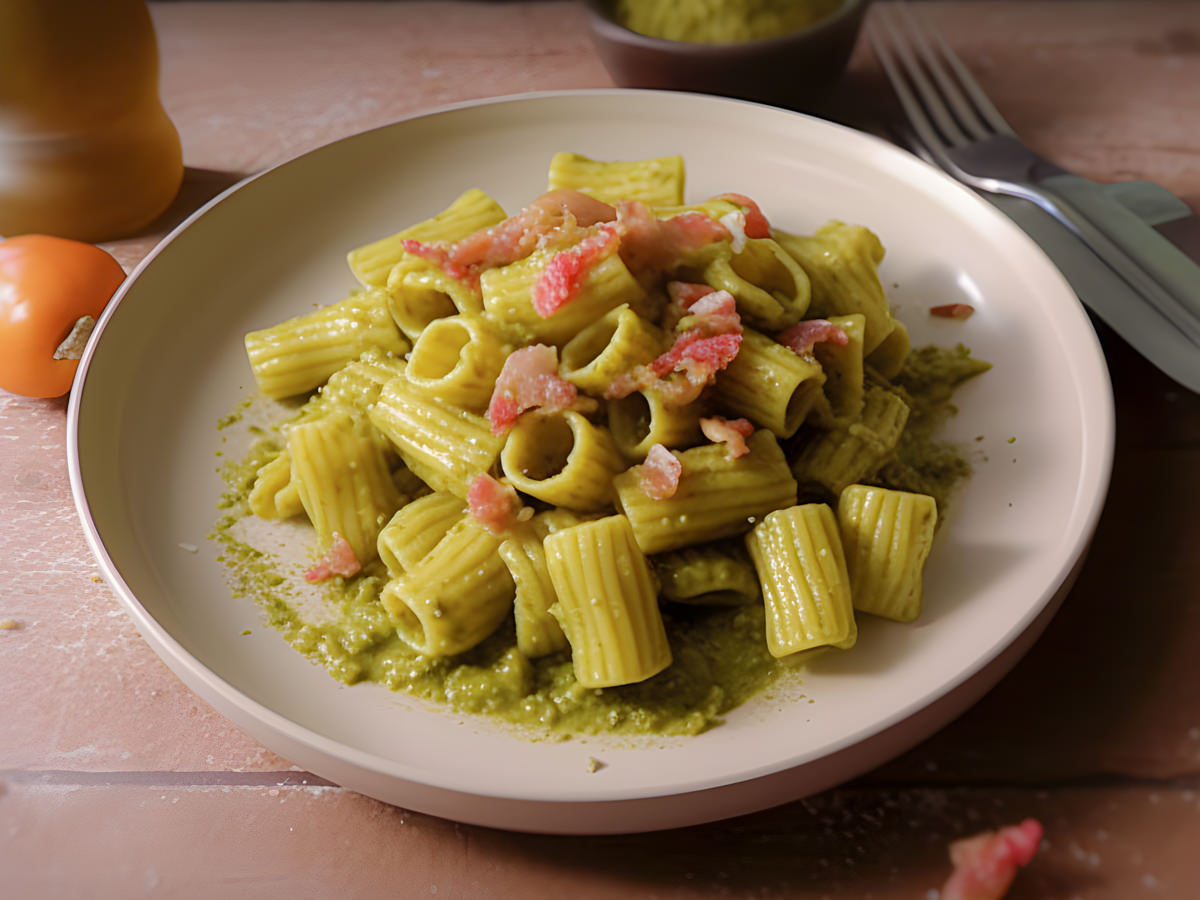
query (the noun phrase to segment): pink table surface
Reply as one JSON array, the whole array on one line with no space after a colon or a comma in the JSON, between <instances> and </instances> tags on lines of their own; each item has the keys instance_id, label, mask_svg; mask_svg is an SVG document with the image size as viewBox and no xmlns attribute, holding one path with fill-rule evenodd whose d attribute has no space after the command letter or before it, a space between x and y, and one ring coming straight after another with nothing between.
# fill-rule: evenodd
<instances>
[{"instance_id":1,"label":"pink table surface","mask_svg":"<svg viewBox=\"0 0 1200 900\"><path fill-rule=\"evenodd\" d=\"M1035 815L1047 826L1042 852L1016 882L1011 898L1200 898L1200 398L1170 382L1104 327L1098 327L1115 385L1119 435L1111 493L1089 560L1061 612L1027 658L972 711L901 758L837 790L733 821L650 835L597 838L538 837L458 825L380 803L312 777L257 744L184 688L151 651L99 576L75 514L67 480L65 402L0 396L0 617L17 626L0 631L0 897L28 898L429 896L623 898L933 898L949 871L945 845L956 837ZM130 270L175 223L217 191L246 175L331 140L448 102L531 90L611 86L588 37L582 8L570 3L222 3L152 5L161 50L163 99L182 136L188 176L175 206L143 235L105 245ZM987 2L921 3L1027 142L1078 173L1103 181L1139 177L1158 181L1200 210L1200 4L1185 2ZM870 53L860 46L840 95L844 111L864 121L891 102ZM1129 608L1137 608L1138 631L1127 629Z\"/></svg>"}]
</instances>

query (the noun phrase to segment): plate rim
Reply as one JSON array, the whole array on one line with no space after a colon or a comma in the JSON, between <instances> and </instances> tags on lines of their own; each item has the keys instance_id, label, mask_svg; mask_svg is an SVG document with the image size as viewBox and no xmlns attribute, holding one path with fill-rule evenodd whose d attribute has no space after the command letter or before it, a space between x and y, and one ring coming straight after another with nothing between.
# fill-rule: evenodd
<instances>
[{"instance_id":1,"label":"plate rim","mask_svg":"<svg viewBox=\"0 0 1200 900\"><path fill-rule=\"evenodd\" d=\"M1069 283L1035 242L1004 214L969 189L881 137L817 117L756 102L686 92L624 88L589 88L527 92L459 101L430 108L320 144L240 180L205 202L168 232L138 263L105 309L96 326L97 339L88 343L69 397L67 413L67 457L72 497L88 543L104 577L148 644L189 687L245 730L254 731L243 722L247 717L315 753L332 756L371 773L425 787L497 800L525 803L586 804L671 798L755 780L804 766L858 744L906 720L971 680L1000 656L1041 615L1067 581L1089 545L1107 498L1115 447L1115 415L1112 388L1099 339ZM1080 522L1070 554L1061 562L1044 596L995 642L990 653L975 660L955 678L867 726L786 761L688 781L687 787L610 789L601 784L569 794L557 789L544 795L504 790L502 785L468 791L441 773L432 778L413 778L412 766L341 742L306 727L247 695L191 654L141 602L122 576L99 534L84 487L80 451L79 418L90 365L108 325L137 279L184 231L234 193L296 161L371 133L449 113L508 104L591 97L607 98L631 95L677 101L682 95L707 104L757 107L770 113L805 120L813 127L841 132L845 139L876 144L876 150L926 166L930 175L961 192L994 226L1009 230L1041 258L1063 292L1076 300L1079 332L1089 336L1087 361L1102 378L1103 388L1095 409L1088 410L1079 391L1081 417L1098 416L1089 435L1099 443L1094 456L1081 447L1082 462L1094 458L1090 499L1082 510L1080 487L1076 487L1070 520ZM1087 473L1081 466L1080 486Z\"/></svg>"}]
</instances>

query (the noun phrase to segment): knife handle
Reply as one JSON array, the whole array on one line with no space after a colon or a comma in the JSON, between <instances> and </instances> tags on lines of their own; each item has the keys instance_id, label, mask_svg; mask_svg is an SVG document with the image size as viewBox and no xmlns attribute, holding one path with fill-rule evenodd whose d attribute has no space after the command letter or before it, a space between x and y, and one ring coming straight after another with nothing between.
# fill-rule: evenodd
<instances>
[{"instance_id":1,"label":"knife handle","mask_svg":"<svg viewBox=\"0 0 1200 900\"><path fill-rule=\"evenodd\" d=\"M1200 221L1183 201L1160 186L1144 180L1102 184L1072 174L1058 174L1045 179L1038 186L1064 200L1129 255L1194 317L1200 318ZM1179 236L1183 246L1177 246L1168 236ZM1190 241L1195 241L1194 256L1188 252Z\"/></svg>"}]
</instances>

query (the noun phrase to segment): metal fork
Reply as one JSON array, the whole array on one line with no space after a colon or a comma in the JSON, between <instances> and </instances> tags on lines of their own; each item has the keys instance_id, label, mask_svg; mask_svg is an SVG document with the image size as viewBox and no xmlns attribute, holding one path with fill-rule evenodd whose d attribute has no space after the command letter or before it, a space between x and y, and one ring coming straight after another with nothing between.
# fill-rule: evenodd
<instances>
[{"instance_id":1,"label":"metal fork","mask_svg":"<svg viewBox=\"0 0 1200 900\"><path fill-rule=\"evenodd\" d=\"M1141 297L1196 344L1200 345L1200 310L1159 283L1146 269L1063 197L1038 186L1044 179L1069 173L1025 146L948 44L938 34L928 38L903 2L876 3L867 31L869 41L895 91L911 127L907 139L913 150L967 185L985 192L1030 200L1067 227Z\"/></svg>"}]
</instances>

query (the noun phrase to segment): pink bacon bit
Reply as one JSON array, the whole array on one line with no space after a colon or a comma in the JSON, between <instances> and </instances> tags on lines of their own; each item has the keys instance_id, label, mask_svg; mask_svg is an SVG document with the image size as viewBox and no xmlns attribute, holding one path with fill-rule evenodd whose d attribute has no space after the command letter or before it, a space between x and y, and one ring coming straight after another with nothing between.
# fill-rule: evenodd
<instances>
[{"instance_id":1,"label":"pink bacon bit","mask_svg":"<svg viewBox=\"0 0 1200 900\"><path fill-rule=\"evenodd\" d=\"M651 446L643 463L634 467L637 473L640 488L647 497L658 500L671 498L677 491L682 470L682 465L678 458L662 444L657 443Z\"/></svg>"},{"instance_id":2,"label":"pink bacon bit","mask_svg":"<svg viewBox=\"0 0 1200 900\"><path fill-rule=\"evenodd\" d=\"M1043 835L1043 827L1037 820L1029 818L1017 825L1004 827L996 831L990 831L951 843L949 850L951 860L955 868L940 894L941 900L1001 900L1007 892L1019 868L1029 864L1035 855Z\"/></svg>"},{"instance_id":3,"label":"pink bacon bit","mask_svg":"<svg viewBox=\"0 0 1200 900\"><path fill-rule=\"evenodd\" d=\"M352 547L344 537L338 536L318 561L302 573L308 583L318 583L335 576L349 577L359 572L362 567Z\"/></svg>"},{"instance_id":4,"label":"pink bacon bit","mask_svg":"<svg viewBox=\"0 0 1200 900\"><path fill-rule=\"evenodd\" d=\"M589 272L595 264L612 253L616 249L620 239L616 229L608 225L600 225L596 231L573 246L554 255L539 275L532 289L532 305L541 318L548 318L578 295Z\"/></svg>"},{"instance_id":5,"label":"pink bacon bit","mask_svg":"<svg viewBox=\"0 0 1200 900\"><path fill-rule=\"evenodd\" d=\"M703 291L700 286L681 284L672 289L680 304L687 304L684 315L677 324L680 330L671 348L645 366L639 366L614 378L605 392L605 397L618 399L636 391L653 387L662 392L665 404L676 406L694 401L717 374L731 363L739 351L742 338L742 326L736 310L736 299L726 291ZM663 380L673 373L682 373L682 379Z\"/></svg>"},{"instance_id":6,"label":"pink bacon bit","mask_svg":"<svg viewBox=\"0 0 1200 900\"><path fill-rule=\"evenodd\" d=\"M800 321L779 334L776 339L799 355L809 355L816 343L830 342L840 346L846 346L850 340L845 330L824 319L813 319Z\"/></svg>"},{"instance_id":7,"label":"pink bacon bit","mask_svg":"<svg viewBox=\"0 0 1200 900\"><path fill-rule=\"evenodd\" d=\"M455 242L423 242L412 240L401 241L405 250L432 262L452 277L471 284L477 284L481 272L489 268L506 265L529 256L534 250L551 243L562 243L576 239L583 229L601 222L610 221L616 217L615 207L577 191L563 189L545 193L518 213L493 226L481 229Z\"/></svg>"},{"instance_id":8,"label":"pink bacon bit","mask_svg":"<svg viewBox=\"0 0 1200 900\"><path fill-rule=\"evenodd\" d=\"M658 219L646 205L637 201L623 201L616 206L617 221L616 226L620 236L620 255L625 264L635 273L669 268L688 252L731 237L729 230L709 215L696 211L688 212L663 220Z\"/></svg>"},{"instance_id":9,"label":"pink bacon bit","mask_svg":"<svg viewBox=\"0 0 1200 900\"><path fill-rule=\"evenodd\" d=\"M700 418L699 423L703 434L714 443L726 442L728 458L733 459L739 458L750 452L745 439L753 433L755 426L746 418L728 419L718 416Z\"/></svg>"},{"instance_id":10,"label":"pink bacon bit","mask_svg":"<svg viewBox=\"0 0 1200 900\"><path fill-rule=\"evenodd\" d=\"M507 357L495 384L487 412L492 434L501 435L509 431L523 411L538 406L548 413L566 409L576 402L578 395L577 389L558 375L557 349L551 346L537 344L518 349Z\"/></svg>"},{"instance_id":11,"label":"pink bacon bit","mask_svg":"<svg viewBox=\"0 0 1200 900\"><path fill-rule=\"evenodd\" d=\"M504 483L483 472L473 480L468 491L468 513L474 520L494 534L499 535L503 533L517 521L522 504L514 488L510 485Z\"/></svg>"},{"instance_id":12,"label":"pink bacon bit","mask_svg":"<svg viewBox=\"0 0 1200 900\"><path fill-rule=\"evenodd\" d=\"M931 315L942 318L961 319L967 319L974 313L974 309L971 305L963 303L953 303L931 307L929 311Z\"/></svg>"},{"instance_id":13,"label":"pink bacon bit","mask_svg":"<svg viewBox=\"0 0 1200 900\"><path fill-rule=\"evenodd\" d=\"M756 202L743 194L730 192L722 194L716 199L726 200L743 208L745 212L745 222L744 231L747 238L767 238L771 236L769 222Z\"/></svg>"}]
</instances>

